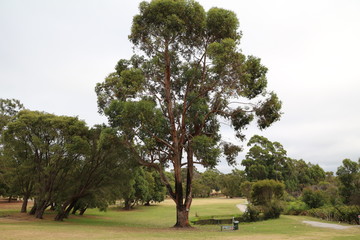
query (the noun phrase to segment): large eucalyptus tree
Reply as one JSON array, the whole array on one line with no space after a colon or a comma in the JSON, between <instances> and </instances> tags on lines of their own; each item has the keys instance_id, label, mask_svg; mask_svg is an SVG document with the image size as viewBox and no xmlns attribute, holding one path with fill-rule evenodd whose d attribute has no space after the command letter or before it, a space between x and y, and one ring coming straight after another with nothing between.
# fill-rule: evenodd
<instances>
[{"instance_id":1,"label":"large eucalyptus tree","mask_svg":"<svg viewBox=\"0 0 360 240\"><path fill-rule=\"evenodd\" d=\"M210 168L216 166L222 152L230 164L234 164L236 155L242 148L221 141L220 130L220 121L228 121L234 129L237 137L243 141L244 135L241 131L256 117L259 128L264 129L279 119L281 104L276 95L265 91L267 83L266 74L267 68L260 64L260 59L253 56L245 56L238 47L241 36L238 20L234 12L219 8L212 8L206 12L200 4L191 0L154 0L150 2L142 2L139 7L139 14L134 17L129 38L138 53L128 60L120 60L116 67L116 71L108 76L104 82L97 84L96 89L98 100L99 111L107 116L112 126L116 127L124 137L124 142L135 155L141 164L154 168L159 172L170 196L176 202L177 216L176 227L189 227L188 215L192 200L192 183L194 164L199 164ZM175 187L170 184L164 173L164 168L170 166L174 169ZM187 170L186 178L182 178L181 169Z\"/></svg>"}]
</instances>

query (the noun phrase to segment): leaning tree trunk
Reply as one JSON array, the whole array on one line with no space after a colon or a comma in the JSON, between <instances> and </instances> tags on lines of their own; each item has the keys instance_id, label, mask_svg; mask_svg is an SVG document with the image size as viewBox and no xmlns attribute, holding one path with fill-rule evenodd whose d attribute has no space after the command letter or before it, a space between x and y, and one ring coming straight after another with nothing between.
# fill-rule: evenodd
<instances>
[{"instance_id":1,"label":"leaning tree trunk","mask_svg":"<svg viewBox=\"0 0 360 240\"><path fill-rule=\"evenodd\" d=\"M36 209L35 216L36 218L43 219L43 215L47 207L48 206L46 201L44 200L40 202L39 202Z\"/></svg>"},{"instance_id":2,"label":"leaning tree trunk","mask_svg":"<svg viewBox=\"0 0 360 240\"><path fill-rule=\"evenodd\" d=\"M31 215L35 215L35 214L37 207L37 201L35 198L34 204L29 213Z\"/></svg>"},{"instance_id":3,"label":"leaning tree trunk","mask_svg":"<svg viewBox=\"0 0 360 240\"><path fill-rule=\"evenodd\" d=\"M84 207L80 209L79 215L82 216L85 212L87 209L87 207Z\"/></svg>"},{"instance_id":4,"label":"leaning tree trunk","mask_svg":"<svg viewBox=\"0 0 360 240\"><path fill-rule=\"evenodd\" d=\"M75 206L74 207L72 211L72 214L75 215L76 213L80 208L81 207L77 205Z\"/></svg>"},{"instance_id":5,"label":"leaning tree trunk","mask_svg":"<svg viewBox=\"0 0 360 240\"><path fill-rule=\"evenodd\" d=\"M21 210L21 213L26 213L27 211L28 199L30 198L28 196L24 196Z\"/></svg>"},{"instance_id":6,"label":"leaning tree trunk","mask_svg":"<svg viewBox=\"0 0 360 240\"><path fill-rule=\"evenodd\" d=\"M76 200L72 201L71 201L70 205L69 202L65 203L59 210L54 220L57 221L63 221L64 218L67 218L71 210L74 206L76 204Z\"/></svg>"}]
</instances>

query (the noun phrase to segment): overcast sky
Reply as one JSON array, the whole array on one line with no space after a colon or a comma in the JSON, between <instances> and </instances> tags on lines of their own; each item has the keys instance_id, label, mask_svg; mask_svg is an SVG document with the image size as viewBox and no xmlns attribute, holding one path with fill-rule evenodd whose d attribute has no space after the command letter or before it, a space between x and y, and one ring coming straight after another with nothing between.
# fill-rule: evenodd
<instances>
[{"instance_id":1,"label":"overcast sky","mask_svg":"<svg viewBox=\"0 0 360 240\"><path fill-rule=\"evenodd\" d=\"M321 165L326 171L335 171L343 159L348 158L356 162L360 155L360 60L360 1L354 0L293 1L287 0L278 1L258 0L200 0L206 11L214 6L232 10L237 14L243 34L241 48L245 54L260 57L264 65L268 67L268 89L276 92L283 103L283 115L281 120L265 131L260 131L250 128L247 133L248 139L254 134L260 134L272 141L279 141L287 151L289 157ZM77 116L87 122L89 126L107 121L97 113L96 95L94 91L95 84L104 80L107 74L112 72L117 61L121 58L130 58L133 49L128 39L133 15L138 14L138 5L141 1L97 0L0 0L0 98L18 98L28 109L44 111L60 115ZM231 168L222 163L218 169L227 173ZM224 140L233 140L231 134L224 130L223 134Z\"/></svg>"}]
</instances>

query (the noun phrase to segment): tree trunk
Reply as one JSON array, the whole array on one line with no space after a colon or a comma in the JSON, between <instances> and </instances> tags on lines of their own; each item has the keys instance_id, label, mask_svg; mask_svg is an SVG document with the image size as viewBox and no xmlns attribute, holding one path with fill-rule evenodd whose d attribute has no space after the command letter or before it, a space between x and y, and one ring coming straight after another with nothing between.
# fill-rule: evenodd
<instances>
[{"instance_id":1,"label":"tree trunk","mask_svg":"<svg viewBox=\"0 0 360 240\"><path fill-rule=\"evenodd\" d=\"M78 200L73 200L70 202L68 201L63 204L63 205L59 210L54 220L57 221L63 221L64 218L68 218L68 216L71 210L75 205L77 201Z\"/></svg>"},{"instance_id":2,"label":"tree trunk","mask_svg":"<svg viewBox=\"0 0 360 240\"><path fill-rule=\"evenodd\" d=\"M55 211L56 209L56 204L55 203L51 203L50 206L50 210Z\"/></svg>"},{"instance_id":3,"label":"tree trunk","mask_svg":"<svg viewBox=\"0 0 360 240\"><path fill-rule=\"evenodd\" d=\"M36 218L43 219L43 215L47 207L47 205L46 201L41 201L41 203L39 203L36 209L35 216Z\"/></svg>"},{"instance_id":4,"label":"tree trunk","mask_svg":"<svg viewBox=\"0 0 360 240\"><path fill-rule=\"evenodd\" d=\"M29 213L31 215L35 215L35 214L37 207L37 202L35 199L34 204Z\"/></svg>"},{"instance_id":5,"label":"tree trunk","mask_svg":"<svg viewBox=\"0 0 360 240\"><path fill-rule=\"evenodd\" d=\"M75 206L77 202L77 200L73 200L67 208L65 212L66 213L66 217L67 219L72 209L74 209Z\"/></svg>"},{"instance_id":6,"label":"tree trunk","mask_svg":"<svg viewBox=\"0 0 360 240\"><path fill-rule=\"evenodd\" d=\"M21 210L21 213L26 213L27 211L28 199L29 197L28 196L24 196Z\"/></svg>"},{"instance_id":7,"label":"tree trunk","mask_svg":"<svg viewBox=\"0 0 360 240\"><path fill-rule=\"evenodd\" d=\"M67 207L65 206L64 206L59 209L57 214L54 219L56 221L63 221L63 220L65 217L66 213L64 209Z\"/></svg>"},{"instance_id":8,"label":"tree trunk","mask_svg":"<svg viewBox=\"0 0 360 240\"><path fill-rule=\"evenodd\" d=\"M187 228L191 227L189 221L189 209L185 208L187 207L183 205L184 206L177 206L176 211L177 209L177 221L175 225L173 226L176 228Z\"/></svg>"},{"instance_id":9,"label":"tree trunk","mask_svg":"<svg viewBox=\"0 0 360 240\"><path fill-rule=\"evenodd\" d=\"M73 211L72 209L72 214L75 215L77 211L77 209L78 211L80 207L78 206L74 206Z\"/></svg>"},{"instance_id":10,"label":"tree trunk","mask_svg":"<svg viewBox=\"0 0 360 240\"><path fill-rule=\"evenodd\" d=\"M84 207L80 209L79 215L82 216L85 212L87 209L87 207Z\"/></svg>"},{"instance_id":11,"label":"tree trunk","mask_svg":"<svg viewBox=\"0 0 360 240\"><path fill-rule=\"evenodd\" d=\"M126 210L130 210L131 208L131 201L129 199L125 199L124 201L124 205L125 205L123 209Z\"/></svg>"}]
</instances>

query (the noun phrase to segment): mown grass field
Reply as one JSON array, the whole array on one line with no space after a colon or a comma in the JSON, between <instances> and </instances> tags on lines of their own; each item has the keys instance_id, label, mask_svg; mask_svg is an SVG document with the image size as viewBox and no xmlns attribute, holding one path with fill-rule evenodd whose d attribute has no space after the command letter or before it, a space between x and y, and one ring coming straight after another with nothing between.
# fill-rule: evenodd
<instances>
[{"instance_id":1,"label":"mown grass field","mask_svg":"<svg viewBox=\"0 0 360 240\"><path fill-rule=\"evenodd\" d=\"M313 227L302 223L303 220L318 220L313 218L294 216L283 216L279 219L252 223L240 223L240 230L221 232L218 225L196 226L192 229L182 230L171 228L175 221L175 208L171 199L161 203L150 207L140 206L131 211L124 211L117 207L112 207L106 212L100 212L94 209L86 212L84 216L72 216L63 222L54 222L52 213L47 213L44 220L39 220L24 214L18 213L20 208L19 203L9 204L0 204L0 240L21 239L37 240L46 239L88 239L169 239L245 239L257 240L284 239L309 239L360 240L360 227L355 227L344 230L337 230ZM240 212L235 205L241 203L243 199L194 199L190 215L195 216L232 214Z\"/></svg>"}]
</instances>

